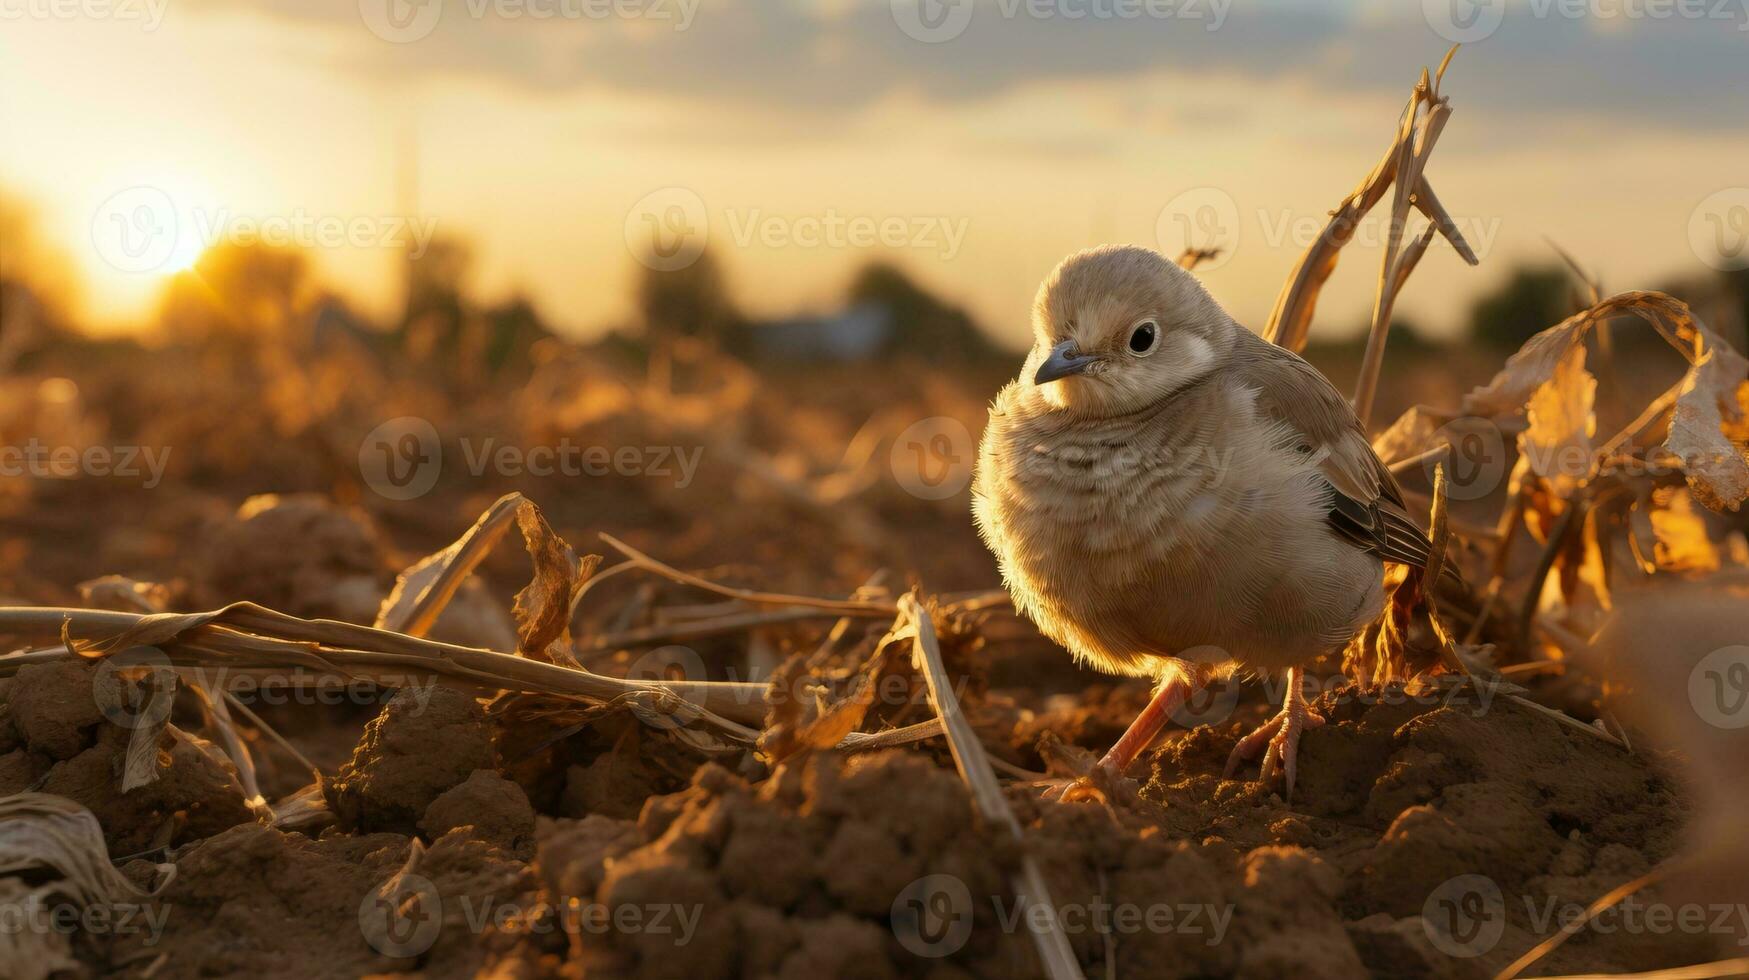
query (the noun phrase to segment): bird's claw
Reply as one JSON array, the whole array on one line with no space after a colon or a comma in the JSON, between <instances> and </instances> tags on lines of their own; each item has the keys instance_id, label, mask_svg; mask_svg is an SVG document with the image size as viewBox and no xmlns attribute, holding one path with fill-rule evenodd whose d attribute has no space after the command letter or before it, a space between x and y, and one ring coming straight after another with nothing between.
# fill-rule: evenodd
<instances>
[{"instance_id":1,"label":"bird's claw","mask_svg":"<svg viewBox=\"0 0 1749 980\"><path fill-rule=\"evenodd\" d=\"M1325 719L1303 705L1285 708L1267 723L1240 739L1229 756L1224 772L1224 777L1231 778L1242 762L1255 758L1260 749L1265 749L1259 775L1259 780L1271 780L1279 773L1285 780L1285 798L1290 801L1297 776L1297 751L1301 733L1307 729L1320 727L1326 723Z\"/></svg>"},{"instance_id":2,"label":"bird's claw","mask_svg":"<svg viewBox=\"0 0 1749 980\"><path fill-rule=\"evenodd\" d=\"M1084 774L1074 778L1057 779L1046 781L1042 799L1067 803L1088 802L1113 803L1133 796L1135 792L1135 781L1128 779L1109 765L1101 763L1093 766Z\"/></svg>"}]
</instances>

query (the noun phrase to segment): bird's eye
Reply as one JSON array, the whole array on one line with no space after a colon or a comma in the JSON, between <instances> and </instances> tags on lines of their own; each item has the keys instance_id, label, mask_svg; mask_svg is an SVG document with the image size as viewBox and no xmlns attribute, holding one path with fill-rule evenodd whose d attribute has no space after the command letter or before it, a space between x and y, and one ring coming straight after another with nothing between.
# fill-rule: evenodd
<instances>
[{"instance_id":1,"label":"bird's eye","mask_svg":"<svg viewBox=\"0 0 1749 980\"><path fill-rule=\"evenodd\" d=\"M1129 350L1136 356L1145 356L1153 352L1157 343L1159 333L1157 324L1151 320L1145 320L1135 326L1129 338L1128 343Z\"/></svg>"}]
</instances>

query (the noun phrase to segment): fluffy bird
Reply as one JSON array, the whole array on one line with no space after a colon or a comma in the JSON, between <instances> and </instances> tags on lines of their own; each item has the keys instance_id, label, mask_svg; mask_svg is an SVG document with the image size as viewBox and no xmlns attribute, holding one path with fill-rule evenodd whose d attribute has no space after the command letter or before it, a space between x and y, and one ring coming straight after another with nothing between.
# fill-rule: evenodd
<instances>
[{"instance_id":1,"label":"fluffy bird","mask_svg":"<svg viewBox=\"0 0 1749 980\"><path fill-rule=\"evenodd\" d=\"M1152 700L1099 764L1120 775L1161 729L1172 712L1207 682L1240 670L1287 679L1281 713L1239 742L1228 761L1227 774L1262 752L1262 776L1281 771L1291 796L1300 733L1323 722L1305 701L1303 665L1340 648L1382 612L1384 561L1425 565L1431 544L1404 508L1400 488L1372 449L1350 405L1310 363L1244 329L1215 302L1192 274L1148 248L1106 246L1065 259L1040 286L1033 309L1034 345L1022 373L995 398L980 446L974 485L974 515L1020 611L1080 660L1106 672L1154 679Z\"/></svg>"}]
</instances>

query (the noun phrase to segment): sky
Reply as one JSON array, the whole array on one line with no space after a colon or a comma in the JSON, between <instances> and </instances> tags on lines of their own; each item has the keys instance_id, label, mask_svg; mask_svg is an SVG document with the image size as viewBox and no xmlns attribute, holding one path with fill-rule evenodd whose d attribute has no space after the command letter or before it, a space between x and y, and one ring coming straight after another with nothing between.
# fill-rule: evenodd
<instances>
[{"instance_id":1,"label":"sky","mask_svg":"<svg viewBox=\"0 0 1749 980\"><path fill-rule=\"evenodd\" d=\"M216 241L265 240L308 248L320 277L375 316L393 311L398 255L437 234L471 242L482 297L528 294L561 331L583 337L627 319L639 263L683 264L707 246L727 269L737 301L759 316L832 309L858 265L887 259L974 314L999 340L1021 347L1036 283L1067 253L1105 242L1141 243L1175 254L1189 240L1227 250L1198 274L1240 321L1261 329L1283 280L1324 219L1385 152L1414 79L1463 39L1442 86L1454 108L1427 174L1483 261L1474 269L1437 244L1405 291L1398 312L1436 334L1460 329L1469 301L1523 262L1554 262L1553 240L1618 291L1749 260L1749 0L1393 0L1311 3L1250 0L273 0L0 0L0 191L30 202L41 233L77 274L80 314L98 329L121 329L145 320L167 277ZM1383 228L1375 223L1348 250L1320 306L1315 337L1357 331L1373 301Z\"/></svg>"}]
</instances>

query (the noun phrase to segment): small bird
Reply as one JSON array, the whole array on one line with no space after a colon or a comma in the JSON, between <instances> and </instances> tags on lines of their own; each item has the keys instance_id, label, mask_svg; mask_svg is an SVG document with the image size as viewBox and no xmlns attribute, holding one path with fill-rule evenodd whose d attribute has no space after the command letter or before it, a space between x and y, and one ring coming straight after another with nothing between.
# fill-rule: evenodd
<instances>
[{"instance_id":1,"label":"small bird","mask_svg":"<svg viewBox=\"0 0 1749 980\"><path fill-rule=\"evenodd\" d=\"M1303 665L1344 645L1382 612L1384 561L1425 565L1431 543L1405 509L1400 488L1371 447L1349 403L1304 359L1245 330L1216 303L1191 273L1145 247L1105 246L1070 255L1042 283L1033 307L1034 345L1022 372L995 397L976 463L972 502L980 533L995 555L1017 608L1079 660L1106 672L1154 679L1151 701L1099 764L1119 776L1152 740L1173 711L1206 683L1239 671L1287 678L1280 714L1241 740L1228 760L1227 775L1263 750L1262 777L1281 771L1291 798L1301 732L1324 723L1306 704Z\"/></svg>"}]
</instances>

